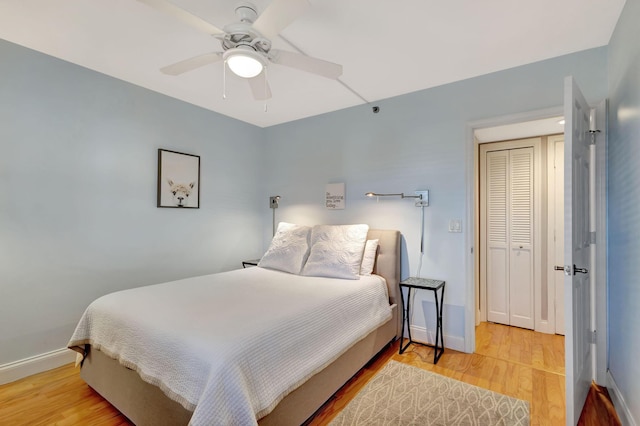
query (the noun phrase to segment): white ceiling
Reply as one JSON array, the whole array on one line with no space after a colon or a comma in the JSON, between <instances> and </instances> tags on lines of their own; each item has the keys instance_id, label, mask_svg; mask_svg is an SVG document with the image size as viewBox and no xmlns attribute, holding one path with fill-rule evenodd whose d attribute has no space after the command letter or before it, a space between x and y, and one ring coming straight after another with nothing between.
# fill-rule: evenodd
<instances>
[{"instance_id":1,"label":"white ceiling","mask_svg":"<svg viewBox=\"0 0 640 426\"><path fill-rule=\"evenodd\" d=\"M308 55L342 64L344 71L341 81L371 103L382 99L607 44L626 0L446 0L309 0L313 7L281 33ZM264 102L253 100L246 82L227 73L227 99L223 100L223 66L221 62L175 77L161 74L158 68L203 53L221 50L218 40L198 31L135 0L0 0L0 38L13 42L255 125L265 127L365 103L339 82L276 65L269 66L268 77L273 95L266 113ZM237 0L171 0L177 5L221 28L236 20L234 10ZM279 38L272 41L275 48L295 51ZM271 0L253 0L261 12Z\"/></svg>"}]
</instances>

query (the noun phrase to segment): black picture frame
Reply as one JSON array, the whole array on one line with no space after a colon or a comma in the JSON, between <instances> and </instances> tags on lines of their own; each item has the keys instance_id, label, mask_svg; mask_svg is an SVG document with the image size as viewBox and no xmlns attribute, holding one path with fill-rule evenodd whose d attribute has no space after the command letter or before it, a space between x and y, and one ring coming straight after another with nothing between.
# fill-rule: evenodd
<instances>
[{"instance_id":1,"label":"black picture frame","mask_svg":"<svg viewBox=\"0 0 640 426\"><path fill-rule=\"evenodd\" d=\"M198 209L200 206L200 156L163 149L158 149L158 170L157 193L157 208L171 208Z\"/></svg>"}]
</instances>

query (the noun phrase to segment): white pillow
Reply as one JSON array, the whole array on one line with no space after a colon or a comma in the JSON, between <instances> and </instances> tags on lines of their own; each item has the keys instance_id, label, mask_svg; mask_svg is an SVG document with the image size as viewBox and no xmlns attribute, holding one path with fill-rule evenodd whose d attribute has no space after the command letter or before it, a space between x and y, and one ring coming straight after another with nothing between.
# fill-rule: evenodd
<instances>
[{"instance_id":1,"label":"white pillow","mask_svg":"<svg viewBox=\"0 0 640 426\"><path fill-rule=\"evenodd\" d=\"M314 226L311 235L311 248L309 256L301 275L351 279L359 279L360 266L369 226L360 223L359 225L320 225Z\"/></svg>"},{"instance_id":2,"label":"white pillow","mask_svg":"<svg viewBox=\"0 0 640 426\"><path fill-rule=\"evenodd\" d=\"M277 231L267 251L258 263L259 267L278 270L295 274L300 274L303 266L309 254L311 227L281 222L278 226Z\"/></svg>"},{"instance_id":3,"label":"white pillow","mask_svg":"<svg viewBox=\"0 0 640 426\"><path fill-rule=\"evenodd\" d=\"M379 242L378 238L373 240L367 240L365 245L364 252L360 268L360 275L365 276L369 276L372 274L376 258L376 256Z\"/></svg>"}]
</instances>

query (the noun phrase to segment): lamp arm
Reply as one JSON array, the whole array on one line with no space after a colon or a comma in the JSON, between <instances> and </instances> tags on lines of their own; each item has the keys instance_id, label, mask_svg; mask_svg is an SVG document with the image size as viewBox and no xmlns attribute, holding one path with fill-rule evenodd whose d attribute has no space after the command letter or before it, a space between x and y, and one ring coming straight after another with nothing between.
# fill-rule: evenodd
<instances>
[{"instance_id":1,"label":"lamp arm","mask_svg":"<svg viewBox=\"0 0 640 426\"><path fill-rule=\"evenodd\" d=\"M404 193L402 193L400 194L402 199L406 198L421 199L422 199L422 195L412 195L414 196L408 195L404 195Z\"/></svg>"},{"instance_id":2,"label":"lamp arm","mask_svg":"<svg viewBox=\"0 0 640 426\"><path fill-rule=\"evenodd\" d=\"M379 193L369 192L364 195L371 197L392 196L398 196L402 198L402 199L407 198L418 199L422 199L422 195L406 195L403 193Z\"/></svg>"},{"instance_id":3,"label":"lamp arm","mask_svg":"<svg viewBox=\"0 0 640 426\"><path fill-rule=\"evenodd\" d=\"M391 196L403 196L403 194L401 193L379 193L369 192L365 194L365 195L369 197Z\"/></svg>"}]
</instances>

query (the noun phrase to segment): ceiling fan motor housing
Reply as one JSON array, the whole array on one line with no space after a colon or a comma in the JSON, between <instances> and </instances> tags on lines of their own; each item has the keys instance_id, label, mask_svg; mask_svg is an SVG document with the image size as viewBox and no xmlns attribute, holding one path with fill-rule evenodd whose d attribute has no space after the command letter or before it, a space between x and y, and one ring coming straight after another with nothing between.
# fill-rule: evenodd
<instances>
[{"instance_id":1,"label":"ceiling fan motor housing","mask_svg":"<svg viewBox=\"0 0 640 426\"><path fill-rule=\"evenodd\" d=\"M258 16L257 9L255 5L249 2L240 2L236 8L235 7L235 12L241 22L245 22L252 23L256 20Z\"/></svg>"},{"instance_id":2,"label":"ceiling fan motor housing","mask_svg":"<svg viewBox=\"0 0 640 426\"><path fill-rule=\"evenodd\" d=\"M224 26L225 35L221 38L223 50L227 50L245 46L250 48L255 51L266 55L271 48L271 41L254 29L252 24L257 19L258 15L256 6L249 2L240 2L234 10L240 21Z\"/></svg>"}]
</instances>

